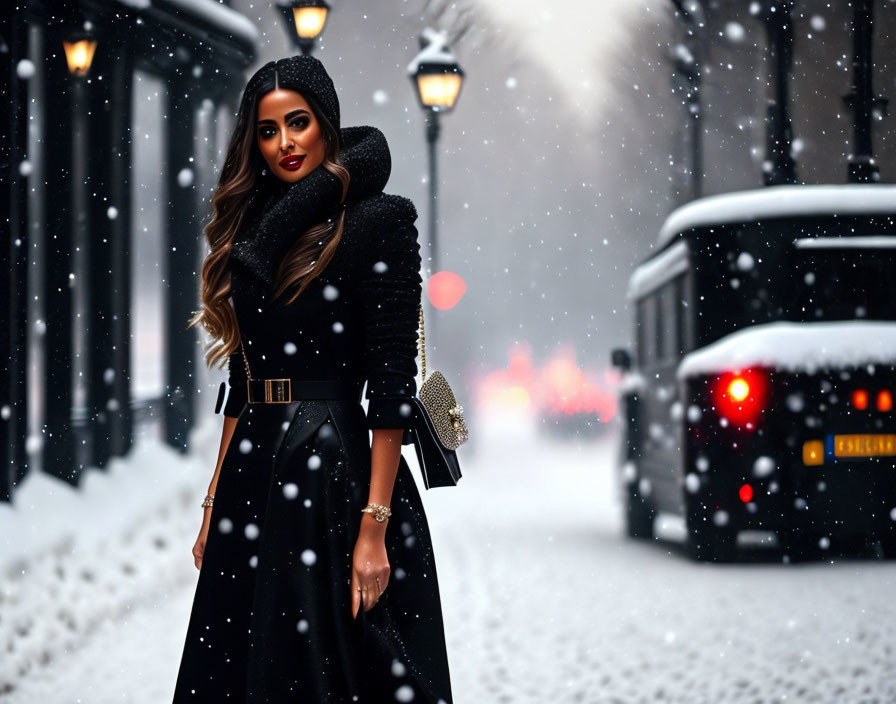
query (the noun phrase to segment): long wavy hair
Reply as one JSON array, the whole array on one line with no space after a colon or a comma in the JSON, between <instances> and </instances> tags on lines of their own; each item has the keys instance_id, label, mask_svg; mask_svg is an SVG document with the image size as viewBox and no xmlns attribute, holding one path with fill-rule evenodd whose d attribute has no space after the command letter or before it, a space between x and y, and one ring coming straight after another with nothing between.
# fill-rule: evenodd
<instances>
[{"instance_id":1,"label":"long wavy hair","mask_svg":"<svg viewBox=\"0 0 896 704\"><path fill-rule=\"evenodd\" d=\"M243 95L219 180L211 201L213 216L204 229L210 249L203 263L201 277L201 309L195 312L186 329L201 324L213 339L206 348L206 361L208 368L217 362L220 369L239 345L241 340L234 309L230 303L231 285L229 258L232 243L247 217L260 217L252 195L258 192L263 179L276 179L272 173L264 177L261 173L266 164L256 141L256 126L259 100L276 87L276 73L252 94L247 90ZM338 217L315 225L302 234L281 261L275 279L273 299L277 298L292 289L287 305L292 304L332 259L343 233L345 209L341 208ZM325 152L322 166L341 180L343 201L348 191L350 176L340 159L338 133L311 96L303 95L318 120L325 143Z\"/></svg>"}]
</instances>

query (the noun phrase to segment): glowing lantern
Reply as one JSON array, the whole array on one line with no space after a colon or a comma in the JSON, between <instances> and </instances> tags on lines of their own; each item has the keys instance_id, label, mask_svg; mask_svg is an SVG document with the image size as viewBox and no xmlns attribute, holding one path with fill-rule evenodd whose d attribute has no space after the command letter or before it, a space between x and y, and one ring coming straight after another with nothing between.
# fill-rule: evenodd
<instances>
[{"instance_id":1,"label":"glowing lantern","mask_svg":"<svg viewBox=\"0 0 896 704\"><path fill-rule=\"evenodd\" d=\"M331 8L326 0L278 0L276 5L284 17L284 25L291 43L299 48L303 54L310 54L314 47L316 39L321 36Z\"/></svg>"},{"instance_id":2,"label":"glowing lantern","mask_svg":"<svg viewBox=\"0 0 896 704\"><path fill-rule=\"evenodd\" d=\"M89 22L85 24L85 29L78 29L71 31L63 42L63 46L67 64L71 74L79 78L84 77L89 73L97 44L96 40L88 29L92 27Z\"/></svg>"},{"instance_id":3,"label":"glowing lantern","mask_svg":"<svg viewBox=\"0 0 896 704\"><path fill-rule=\"evenodd\" d=\"M300 40L310 39L312 40L318 36L322 31L326 21L329 7L324 1L322 3L311 6L303 6L293 7L294 18L294 22L297 34Z\"/></svg>"}]
</instances>

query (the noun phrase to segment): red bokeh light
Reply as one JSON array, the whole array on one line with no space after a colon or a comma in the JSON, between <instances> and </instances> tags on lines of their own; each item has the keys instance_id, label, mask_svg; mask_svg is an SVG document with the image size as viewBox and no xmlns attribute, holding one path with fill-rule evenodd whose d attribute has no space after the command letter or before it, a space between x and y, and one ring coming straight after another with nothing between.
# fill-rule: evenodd
<instances>
[{"instance_id":1,"label":"red bokeh light","mask_svg":"<svg viewBox=\"0 0 896 704\"><path fill-rule=\"evenodd\" d=\"M878 411L887 412L892 410L893 406L893 402L892 393L888 390L882 390L877 394L876 406Z\"/></svg>"},{"instance_id":2,"label":"red bokeh light","mask_svg":"<svg viewBox=\"0 0 896 704\"><path fill-rule=\"evenodd\" d=\"M861 389L853 390L852 397L852 403L855 408L859 410L865 410L868 406L868 391Z\"/></svg>"},{"instance_id":3,"label":"red bokeh light","mask_svg":"<svg viewBox=\"0 0 896 704\"><path fill-rule=\"evenodd\" d=\"M466 285L464 279L454 272L448 271L441 271L429 277L427 284L427 293L430 303L439 310L448 310L455 306L461 298L466 290Z\"/></svg>"},{"instance_id":4,"label":"red bokeh light","mask_svg":"<svg viewBox=\"0 0 896 704\"><path fill-rule=\"evenodd\" d=\"M752 500L753 496L753 490L750 484L743 484L739 490L739 496L742 502L746 503Z\"/></svg>"},{"instance_id":5,"label":"red bokeh light","mask_svg":"<svg viewBox=\"0 0 896 704\"><path fill-rule=\"evenodd\" d=\"M508 410L541 413L549 415L593 415L596 421L606 424L617 415L617 392L614 386L619 381L605 382L597 371L584 368L576 362L574 347L561 344L541 365L534 362L530 345L520 342L510 352L507 367L488 372L477 385L476 404L499 404Z\"/></svg>"}]
</instances>

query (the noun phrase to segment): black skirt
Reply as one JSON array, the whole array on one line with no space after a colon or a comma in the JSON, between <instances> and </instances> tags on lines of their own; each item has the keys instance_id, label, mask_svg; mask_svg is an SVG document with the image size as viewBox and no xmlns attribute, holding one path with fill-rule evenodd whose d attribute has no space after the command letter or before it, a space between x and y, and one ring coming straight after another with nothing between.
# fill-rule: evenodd
<instances>
[{"instance_id":1,"label":"black skirt","mask_svg":"<svg viewBox=\"0 0 896 704\"><path fill-rule=\"evenodd\" d=\"M386 547L391 570L388 586L378 602L367 612L361 607L356 620L351 613L352 556L369 490L370 449L364 411L359 402L343 400L304 400L289 404L249 404L241 414L220 471L208 536L174 694L174 704L189 702L308 703L452 702L438 582L428 524L417 488L404 457L400 459L386 532Z\"/></svg>"}]
</instances>

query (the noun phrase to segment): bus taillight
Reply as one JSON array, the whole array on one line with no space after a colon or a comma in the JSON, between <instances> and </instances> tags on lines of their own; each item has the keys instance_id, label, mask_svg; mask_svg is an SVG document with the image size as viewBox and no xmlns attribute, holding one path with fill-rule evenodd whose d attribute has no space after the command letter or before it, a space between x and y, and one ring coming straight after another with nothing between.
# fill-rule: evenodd
<instances>
[{"instance_id":1,"label":"bus taillight","mask_svg":"<svg viewBox=\"0 0 896 704\"><path fill-rule=\"evenodd\" d=\"M865 410L868 406L868 392L863 389L855 389L852 394L852 403L855 408L859 410Z\"/></svg>"},{"instance_id":2,"label":"bus taillight","mask_svg":"<svg viewBox=\"0 0 896 704\"><path fill-rule=\"evenodd\" d=\"M891 411L893 407L893 402L892 393L888 390L882 390L877 394L876 404L877 410L883 412Z\"/></svg>"},{"instance_id":3,"label":"bus taillight","mask_svg":"<svg viewBox=\"0 0 896 704\"><path fill-rule=\"evenodd\" d=\"M759 415L763 409L765 398L765 380L760 372L753 370L742 371L725 373L718 378L715 388L715 399L717 408L721 416L735 423L750 425Z\"/></svg>"}]
</instances>

